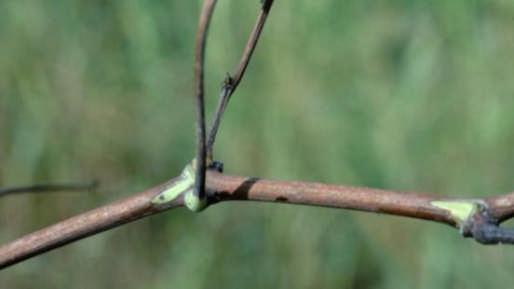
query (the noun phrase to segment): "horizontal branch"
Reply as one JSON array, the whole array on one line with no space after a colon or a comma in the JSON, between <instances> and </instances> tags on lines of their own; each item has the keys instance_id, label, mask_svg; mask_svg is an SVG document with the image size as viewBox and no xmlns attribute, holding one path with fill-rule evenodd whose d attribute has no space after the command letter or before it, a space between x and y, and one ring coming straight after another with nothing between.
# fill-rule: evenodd
<instances>
[{"instance_id":1,"label":"horizontal branch","mask_svg":"<svg viewBox=\"0 0 514 289\"><path fill-rule=\"evenodd\" d=\"M514 217L514 192L503 195L486 198L485 202L489 205L489 213L491 217L501 222Z\"/></svg>"},{"instance_id":2,"label":"horizontal branch","mask_svg":"<svg viewBox=\"0 0 514 289\"><path fill-rule=\"evenodd\" d=\"M337 208L389 214L431 220L456 226L455 220L446 212L433 206L431 202L441 198L437 196L425 194L400 192L360 187L333 185L311 182L287 181L278 181L222 175L210 172L206 185L215 197L215 201L228 201L232 200L273 202Z\"/></svg>"},{"instance_id":3,"label":"horizontal branch","mask_svg":"<svg viewBox=\"0 0 514 289\"><path fill-rule=\"evenodd\" d=\"M427 194L410 193L359 187L342 186L308 182L286 181L277 181L226 175L213 171L208 171L206 181L206 191L210 205L225 201L259 201L329 207L390 214L439 222L459 228L464 236L475 238L479 242L488 244L493 243L514 241L512 232L498 227L498 223L514 215L514 193L485 199L456 199ZM80 239L172 208L181 207L187 202L187 193L192 191L194 180L184 178L184 174L161 185L108 205L86 212L25 236L9 244L0 247L0 269Z\"/></svg>"}]
</instances>

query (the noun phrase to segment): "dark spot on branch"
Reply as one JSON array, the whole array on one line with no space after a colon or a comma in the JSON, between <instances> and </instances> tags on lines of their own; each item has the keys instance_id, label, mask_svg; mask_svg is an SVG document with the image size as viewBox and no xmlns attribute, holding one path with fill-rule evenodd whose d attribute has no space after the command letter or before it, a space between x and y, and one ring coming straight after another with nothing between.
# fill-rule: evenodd
<instances>
[{"instance_id":1,"label":"dark spot on branch","mask_svg":"<svg viewBox=\"0 0 514 289\"><path fill-rule=\"evenodd\" d=\"M253 185L259 180L259 178L251 177L246 179L245 180L245 181L237 188L231 196L235 199L243 200L241 199L248 199L248 194Z\"/></svg>"},{"instance_id":2,"label":"dark spot on branch","mask_svg":"<svg viewBox=\"0 0 514 289\"><path fill-rule=\"evenodd\" d=\"M256 182L260 180L259 178L249 177L244 180L232 193L225 191L207 191L208 199L208 204L214 204L219 202L222 200L249 200L249 192L252 187Z\"/></svg>"}]
</instances>

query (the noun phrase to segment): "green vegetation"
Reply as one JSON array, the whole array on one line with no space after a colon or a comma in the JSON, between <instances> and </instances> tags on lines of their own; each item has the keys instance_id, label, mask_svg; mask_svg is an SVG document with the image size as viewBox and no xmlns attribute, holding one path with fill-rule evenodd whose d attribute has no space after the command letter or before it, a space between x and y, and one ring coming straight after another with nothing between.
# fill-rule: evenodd
<instances>
[{"instance_id":1,"label":"green vegetation","mask_svg":"<svg viewBox=\"0 0 514 289\"><path fill-rule=\"evenodd\" d=\"M435 192L463 197L492 195L514 190L514 1L504 0L453 0L449 1L359 0L277 0L247 74L233 98L224 118L215 151L229 173L280 179L294 179L407 190ZM131 0L115 1L89 0L0 0L0 185L9 186L46 181L81 181L99 178L103 189L93 195L64 193L10 196L0 199L0 242L4 242L77 213L175 177L194 156L192 77L193 47L200 1ZM453 229L436 224L395 217L339 210L270 204L225 203L195 214L183 209L155 216L34 258L0 273L1 288L135 288L491 288L512 285L514 265L514 246L485 247L461 238ZM208 44L207 95L210 112L224 75L236 65L258 9L258 1L219 1Z\"/></svg>"}]
</instances>

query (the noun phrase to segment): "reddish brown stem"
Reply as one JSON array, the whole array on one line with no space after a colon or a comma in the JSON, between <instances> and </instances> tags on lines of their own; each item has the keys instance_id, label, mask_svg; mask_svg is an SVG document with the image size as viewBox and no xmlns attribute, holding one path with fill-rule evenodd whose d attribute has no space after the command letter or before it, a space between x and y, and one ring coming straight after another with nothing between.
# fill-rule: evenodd
<instances>
[{"instance_id":1,"label":"reddish brown stem","mask_svg":"<svg viewBox=\"0 0 514 289\"><path fill-rule=\"evenodd\" d=\"M447 200L452 199L434 195L400 192L360 187L353 187L304 182L286 181L276 181L253 178L223 175L209 170L207 174L206 190L211 203L226 201L260 201L330 207L390 214L434 221L454 226L458 225L448 211L433 206L431 202L437 200ZM151 199L175 182L175 178L166 184L153 188L120 201L87 212L30 234L0 248L0 268L4 268L26 259L83 238L138 219L172 208L183 206L183 201L181 197L165 205L155 206ZM514 193L487 199L483 201L486 206L488 217L484 220L479 213L475 215L481 218L472 229L471 233L490 234L489 238L500 238L506 236L503 241L508 240L505 232L494 228L497 223L491 222L493 217L501 219L512 215L514 211ZM480 227L481 222L486 222L485 226Z\"/></svg>"},{"instance_id":2,"label":"reddish brown stem","mask_svg":"<svg viewBox=\"0 0 514 289\"><path fill-rule=\"evenodd\" d=\"M503 195L492 197L487 198L486 201L489 207L489 212L490 216L496 219L500 222L502 222L510 218L514 217L514 192Z\"/></svg>"},{"instance_id":3,"label":"reddish brown stem","mask_svg":"<svg viewBox=\"0 0 514 289\"><path fill-rule=\"evenodd\" d=\"M389 214L430 220L444 223L455 226L455 222L446 211L436 208L429 203L442 198L434 195L400 192L360 187L354 187L295 181L285 182L223 175L210 172L207 181L207 187L210 192L215 192L214 197L215 201L244 200L285 203L348 209Z\"/></svg>"},{"instance_id":4,"label":"reddish brown stem","mask_svg":"<svg viewBox=\"0 0 514 289\"><path fill-rule=\"evenodd\" d=\"M78 240L144 217L164 210L173 207L182 205L182 199L177 199L177 201L162 207L156 207L152 205L151 201L153 197L163 190L169 184L164 184L119 201L95 209L73 217L40 230L27 235L0 248L0 269L4 268L22 261L29 258Z\"/></svg>"},{"instance_id":5,"label":"reddish brown stem","mask_svg":"<svg viewBox=\"0 0 514 289\"><path fill-rule=\"evenodd\" d=\"M227 176L214 172L209 172L206 185L211 201L217 202L233 200L239 200L275 202L341 208L392 214L436 221L455 226L455 222L446 211L433 207L430 202L439 198L435 196L373 189L320 184L321 183L293 182L273 181L233 176ZM183 205L181 197L165 206L156 206L152 204L152 199L175 181L171 180L168 184L159 186L114 203L82 214L30 234L0 248L0 268L4 268L21 261L80 239L165 210Z\"/></svg>"}]
</instances>

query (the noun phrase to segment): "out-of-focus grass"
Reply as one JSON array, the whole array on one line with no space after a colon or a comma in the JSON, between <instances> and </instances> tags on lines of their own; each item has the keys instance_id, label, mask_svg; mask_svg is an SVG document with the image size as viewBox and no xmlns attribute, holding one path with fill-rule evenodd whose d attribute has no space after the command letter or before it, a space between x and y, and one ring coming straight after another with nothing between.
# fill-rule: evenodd
<instances>
[{"instance_id":1,"label":"out-of-focus grass","mask_svg":"<svg viewBox=\"0 0 514 289\"><path fill-rule=\"evenodd\" d=\"M281 179L297 179L468 196L487 196L514 189L514 57L514 6L511 1L456 1L277 0L248 72L227 111L216 148L217 157L226 163L227 172ZM199 1L6 0L0 2L0 185L7 186L37 182L100 179L104 188L97 194L59 194L11 196L0 200L0 241L4 243L27 232L173 177L193 155L192 58ZM251 288L465 288L504 287L512 282L514 248L508 246L484 247L460 238L454 230L440 225L393 217L328 209L262 204L220 204L197 216L183 210L168 212L79 242L9 268L0 274L2 288ZM220 1L209 37L207 72L208 100L211 112L221 80L236 65L259 4L255 1Z\"/></svg>"}]
</instances>

